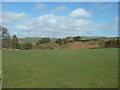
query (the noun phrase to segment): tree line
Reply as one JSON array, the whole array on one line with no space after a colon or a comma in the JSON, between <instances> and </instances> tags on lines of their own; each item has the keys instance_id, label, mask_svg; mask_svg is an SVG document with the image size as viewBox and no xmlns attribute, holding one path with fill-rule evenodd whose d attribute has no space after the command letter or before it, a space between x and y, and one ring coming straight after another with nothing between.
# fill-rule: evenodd
<instances>
[{"instance_id":1,"label":"tree line","mask_svg":"<svg viewBox=\"0 0 120 90\"><path fill-rule=\"evenodd\" d=\"M17 36L15 35L14 35L11 37L7 29L7 28L0 26L0 30L1 34L0 35L0 39L2 39L2 48L15 49L27 49L25 50L29 49L32 49L32 43L24 43L20 44Z\"/></svg>"},{"instance_id":2,"label":"tree line","mask_svg":"<svg viewBox=\"0 0 120 90\"><path fill-rule=\"evenodd\" d=\"M117 40L114 39L112 40L106 41L105 43L105 47L108 48L120 48L120 39L115 39Z\"/></svg>"},{"instance_id":3,"label":"tree line","mask_svg":"<svg viewBox=\"0 0 120 90\"><path fill-rule=\"evenodd\" d=\"M17 36L15 35L13 35L12 38L8 39L10 40L7 39L3 39L2 42L2 46L3 48L14 49L18 49L25 50L32 49L32 43L22 43L20 44Z\"/></svg>"},{"instance_id":4,"label":"tree line","mask_svg":"<svg viewBox=\"0 0 120 90\"><path fill-rule=\"evenodd\" d=\"M16 49L26 50L33 49L31 48L35 46L38 47L43 48L45 43L46 44L47 44L46 48L48 48L48 47L52 49L52 45L54 44L50 44L48 43L52 43L60 45L60 46L64 44L76 42L86 42L90 41L99 42L100 45L104 44L103 45L102 49L103 48L120 48L120 39L107 40L107 41L104 40L103 42L99 41L99 39L82 40L80 36L70 37L63 38L59 38L55 40L51 40L51 39L47 37L45 38L43 38L40 40L34 45L33 44L29 42L30 43L20 43L18 37L15 35L14 35L11 37L7 29L3 27L0 26L1 29L0 30L2 30L2 37L1 35L2 41L2 46L3 48ZM39 46L42 45L42 47Z\"/></svg>"}]
</instances>

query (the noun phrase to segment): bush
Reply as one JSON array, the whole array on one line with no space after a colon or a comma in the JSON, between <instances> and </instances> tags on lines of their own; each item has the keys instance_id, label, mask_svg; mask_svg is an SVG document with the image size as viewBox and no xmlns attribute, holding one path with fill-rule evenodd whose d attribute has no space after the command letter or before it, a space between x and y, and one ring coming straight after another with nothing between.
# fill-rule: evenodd
<instances>
[{"instance_id":1,"label":"bush","mask_svg":"<svg viewBox=\"0 0 120 90\"><path fill-rule=\"evenodd\" d=\"M105 47L108 48L120 48L120 40L118 38L117 40L113 39L113 40L106 41L105 43Z\"/></svg>"},{"instance_id":2,"label":"bush","mask_svg":"<svg viewBox=\"0 0 120 90\"><path fill-rule=\"evenodd\" d=\"M60 38L56 40L55 43L60 45L64 44L63 40Z\"/></svg>"},{"instance_id":3,"label":"bush","mask_svg":"<svg viewBox=\"0 0 120 90\"><path fill-rule=\"evenodd\" d=\"M74 41L80 41L81 39L81 37L79 36L73 37L74 39Z\"/></svg>"},{"instance_id":4,"label":"bush","mask_svg":"<svg viewBox=\"0 0 120 90\"><path fill-rule=\"evenodd\" d=\"M46 43L44 44L35 45L34 44L33 49L55 49L59 48L60 45L59 44L51 43Z\"/></svg>"},{"instance_id":5,"label":"bush","mask_svg":"<svg viewBox=\"0 0 120 90\"><path fill-rule=\"evenodd\" d=\"M36 45L47 43L50 43L50 39L48 38L43 38L37 42Z\"/></svg>"},{"instance_id":6,"label":"bush","mask_svg":"<svg viewBox=\"0 0 120 90\"><path fill-rule=\"evenodd\" d=\"M11 48L11 40L9 39L3 39L2 42L2 48Z\"/></svg>"},{"instance_id":7,"label":"bush","mask_svg":"<svg viewBox=\"0 0 120 90\"><path fill-rule=\"evenodd\" d=\"M32 49L32 43L24 43L26 44L21 44L21 49L23 50L27 50Z\"/></svg>"}]
</instances>

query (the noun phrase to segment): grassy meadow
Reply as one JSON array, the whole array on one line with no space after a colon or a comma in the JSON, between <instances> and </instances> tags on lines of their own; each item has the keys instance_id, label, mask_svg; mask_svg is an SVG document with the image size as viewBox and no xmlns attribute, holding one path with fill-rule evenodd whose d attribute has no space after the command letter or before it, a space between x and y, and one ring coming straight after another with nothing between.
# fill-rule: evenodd
<instances>
[{"instance_id":1,"label":"grassy meadow","mask_svg":"<svg viewBox=\"0 0 120 90\"><path fill-rule=\"evenodd\" d=\"M0 50L0 78L2 78L2 50Z\"/></svg>"},{"instance_id":2,"label":"grassy meadow","mask_svg":"<svg viewBox=\"0 0 120 90\"><path fill-rule=\"evenodd\" d=\"M88 49L84 50L3 50L3 88L114 88L118 87L118 49Z\"/></svg>"},{"instance_id":3,"label":"grassy meadow","mask_svg":"<svg viewBox=\"0 0 120 90\"><path fill-rule=\"evenodd\" d=\"M0 90L2 87L1 79L2 77L2 50L0 50Z\"/></svg>"}]
</instances>

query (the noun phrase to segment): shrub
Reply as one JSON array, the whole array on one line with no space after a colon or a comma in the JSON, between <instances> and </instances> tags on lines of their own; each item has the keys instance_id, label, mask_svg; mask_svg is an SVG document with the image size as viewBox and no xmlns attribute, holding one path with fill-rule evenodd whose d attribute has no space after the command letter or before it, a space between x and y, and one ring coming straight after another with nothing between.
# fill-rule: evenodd
<instances>
[{"instance_id":1,"label":"shrub","mask_svg":"<svg viewBox=\"0 0 120 90\"><path fill-rule=\"evenodd\" d=\"M113 40L106 41L105 43L105 47L108 48L120 48L120 40L118 38L117 40L113 39Z\"/></svg>"},{"instance_id":2,"label":"shrub","mask_svg":"<svg viewBox=\"0 0 120 90\"><path fill-rule=\"evenodd\" d=\"M36 45L37 45L45 43L50 43L50 38L43 38L37 42Z\"/></svg>"},{"instance_id":3,"label":"shrub","mask_svg":"<svg viewBox=\"0 0 120 90\"><path fill-rule=\"evenodd\" d=\"M21 49L23 50L27 50L32 49L32 43L24 43L26 44L21 44Z\"/></svg>"},{"instance_id":4,"label":"shrub","mask_svg":"<svg viewBox=\"0 0 120 90\"><path fill-rule=\"evenodd\" d=\"M44 44L35 45L34 44L33 49L55 49L59 48L60 45L59 44L51 43L46 43Z\"/></svg>"},{"instance_id":5,"label":"shrub","mask_svg":"<svg viewBox=\"0 0 120 90\"><path fill-rule=\"evenodd\" d=\"M74 41L80 41L81 39L81 37L79 36L73 37L74 39Z\"/></svg>"},{"instance_id":6,"label":"shrub","mask_svg":"<svg viewBox=\"0 0 120 90\"><path fill-rule=\"evenodd\" d=\"M64 44L64 41L60 38L56 40L55 43L60 45Z\"/></svg>"}]
</instances>

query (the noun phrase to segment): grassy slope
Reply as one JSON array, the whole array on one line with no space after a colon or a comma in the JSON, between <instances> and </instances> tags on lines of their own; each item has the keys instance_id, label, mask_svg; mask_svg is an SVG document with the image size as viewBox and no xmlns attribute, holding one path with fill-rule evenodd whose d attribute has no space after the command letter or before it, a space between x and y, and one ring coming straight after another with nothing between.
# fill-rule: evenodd
<instances>
[{"instance_id":1,"label":"grassy slope","mask_svg":"<svg viewBox=\"0 0 120 90\"><path fill-rule=\"evenodd\" d=\"M117 83L118 75L117 70L118 72L118 59L117 61L118 54L117 49L89 49L87 50L40 50L22 51L4 50L3 53L3 87L6 88L23 88L21 87L27 88L25 87L34 88L51 88L49 87L58 88L72 88L76 87L85 88L91 87L95 88L100 87L109 87L109 88L113 87L117 87Z\"/></svg>"},{"instance_id":2,"label":"grassy slope","mask_svg":"<svg viewBox=\"0 0 120 90\"><path fill-rule=\"evenodd\" d=\"M43 38L41 37L34 37L30 38L19 38L19 42L22 43L28 43L29 42L35 44L40 40ZM57 40L55 38L51 38L51 40Z\"/></svg>"},{"instance_id":3,"label":"grassy slope","mask_svg":"<svg viewBox=\"0 0 120 90\"><path fill-rule=\"evenodd\" d=\"M37 43L41 38L19 38L20 43L25 43L29 42L33 43Z\"/></svg>"}]
</instances>

